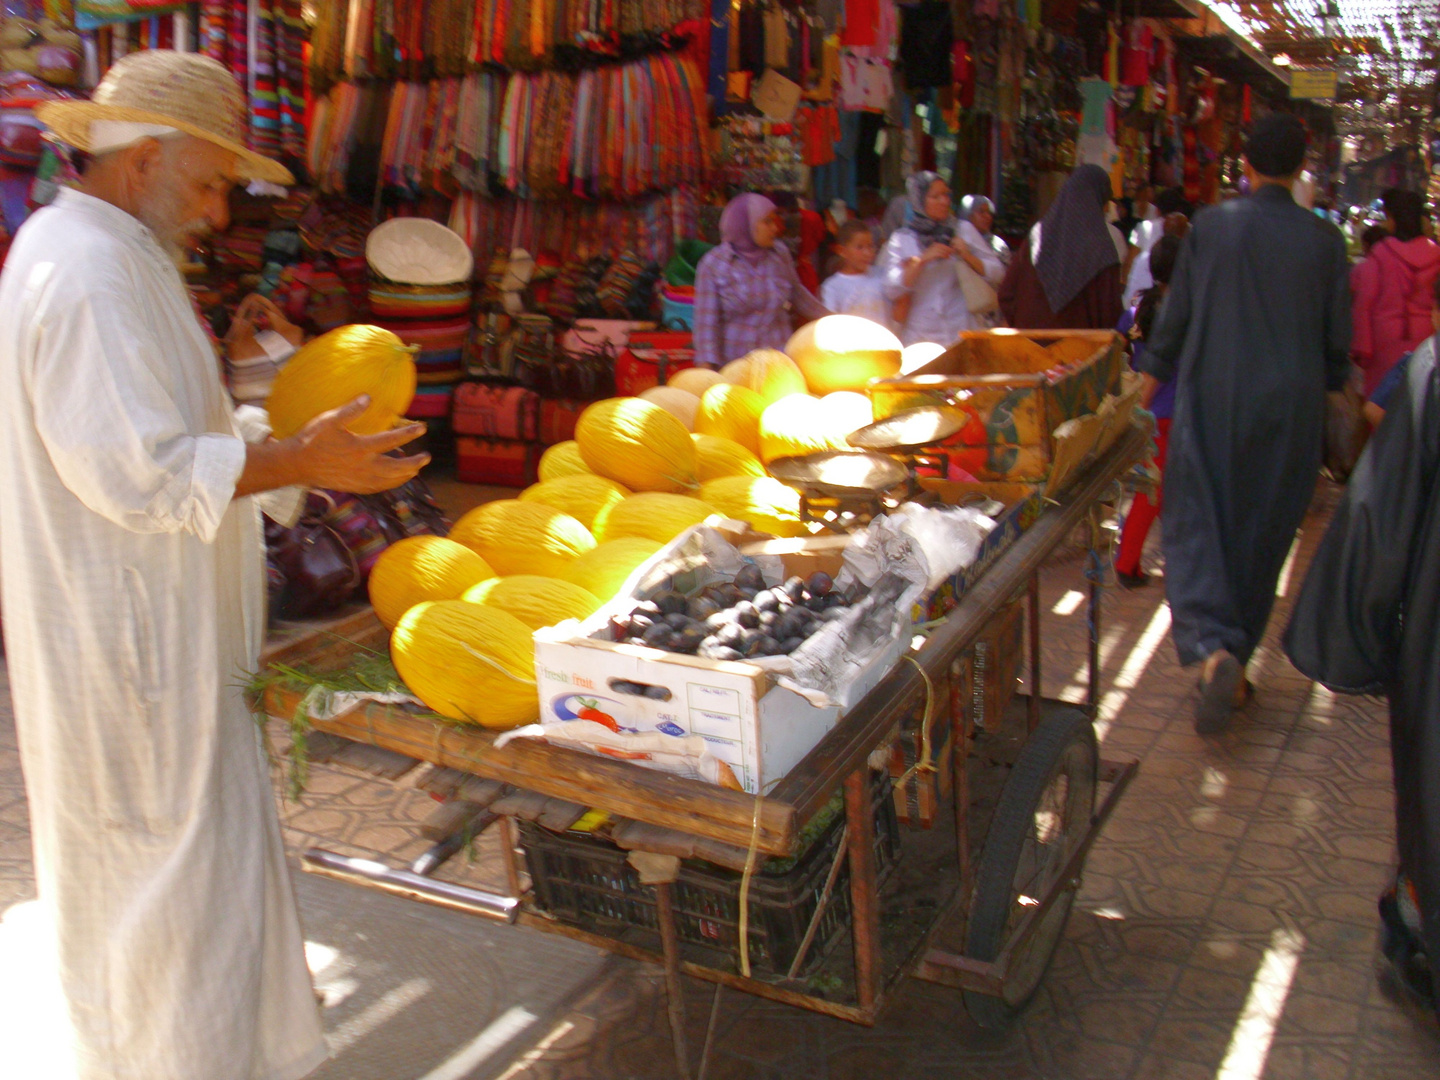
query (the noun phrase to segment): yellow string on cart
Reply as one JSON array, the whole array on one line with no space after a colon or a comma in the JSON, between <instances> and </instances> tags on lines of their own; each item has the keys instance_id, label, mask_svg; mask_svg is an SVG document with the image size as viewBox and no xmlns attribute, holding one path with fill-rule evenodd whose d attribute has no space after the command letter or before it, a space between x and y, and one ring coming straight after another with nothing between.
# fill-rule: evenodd
<instances>
[{"instance_id":1,"label":"yellow string on cart","mask_svg":"<svg viewBox=\"0 0 1440 1080\"><path fill-rule=\"evenodd\" d=\"M926 686L926 705L922 720L922 745L920 757L895 783L902 791L917 772L936 772L936 767L933 761L933 752L931 731L935 702L935 688L930 675L914 656L906 654L903 658L913 664L919 672Z\"/></svg>"}]
</instances>

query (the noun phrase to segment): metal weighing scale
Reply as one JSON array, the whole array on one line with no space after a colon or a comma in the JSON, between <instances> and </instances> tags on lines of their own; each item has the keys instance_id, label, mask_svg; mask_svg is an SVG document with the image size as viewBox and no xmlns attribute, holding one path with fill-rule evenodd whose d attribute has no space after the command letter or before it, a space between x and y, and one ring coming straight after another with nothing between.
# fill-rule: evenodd
<instances>
[{"instance_id":1,"label":"metal weighing scale","mask_svg":"<svg viewBox=\"0 0 1440 1080\"><path fill-rule=\"evenodd\" d=\"M948 473L948 454L933 449L961 430L968 419L952 408L929 406L902 412L853 432L847 439L856 450L839 450L774 460L768 468L773 476L801 493L800 518L841 534L864 526L875 517L898 507L903 502L926 499L915 472L921 466L935 467L943 477Z\"/></svg>"}]
</instances>

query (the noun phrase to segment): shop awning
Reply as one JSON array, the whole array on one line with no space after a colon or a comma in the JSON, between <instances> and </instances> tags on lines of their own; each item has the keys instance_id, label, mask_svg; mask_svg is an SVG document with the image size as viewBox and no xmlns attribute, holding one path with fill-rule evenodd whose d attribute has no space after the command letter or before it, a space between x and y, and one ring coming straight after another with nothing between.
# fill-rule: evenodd
<instances>
[{"instance_id":1,"label":"shop awning","mask_svg":"<svg viewBox=\"0 0 1440 1080\"><path fill-rule=\"evenodd\" d=\"M1183 55L1226 79L1251 85L1254 89L1269 96L1288 96L1290 81L1289 73L1274 64L1260 47L1250 40L1201 0L1141 0L1141 13L1151 17L1168 19L1177 35L1177 46ZM1174 10L1183 9L1184 15L1150 13L1146 5Z\"/></svg>"}]
</instances>

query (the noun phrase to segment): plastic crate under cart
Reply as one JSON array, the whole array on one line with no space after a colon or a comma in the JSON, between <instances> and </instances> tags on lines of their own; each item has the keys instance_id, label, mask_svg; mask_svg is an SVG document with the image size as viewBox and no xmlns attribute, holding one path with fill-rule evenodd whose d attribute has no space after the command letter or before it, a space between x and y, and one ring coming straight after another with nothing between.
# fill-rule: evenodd
<instances>
[{"instance_id":1,"label":"plastic crate under cart","mask_svg":"<svg viewBox=\"0 0 1440 1080\"><path fill-rule=\"evenodd\" d=\"M656 890L641 883L637 872L627 861L628 853L601 836L574 832L560 834L523 820L520 831L537 907L553 917L591 932L659 948ZM785 976L815 913L843 835L844 813L839 795L818 815L810 844L796 857L763 862L751 878L748 907L748 943L753 970ZM718 952L738 969L740 873L698 860L684 860L672 891L677 932L683 952L705 950L711 963ZM849 866L842 866L799 975L810 970L850 931ZM872 773L876 872L883 881L900 857L900 840L890 777Z\"/></svg>"}]
</instances>

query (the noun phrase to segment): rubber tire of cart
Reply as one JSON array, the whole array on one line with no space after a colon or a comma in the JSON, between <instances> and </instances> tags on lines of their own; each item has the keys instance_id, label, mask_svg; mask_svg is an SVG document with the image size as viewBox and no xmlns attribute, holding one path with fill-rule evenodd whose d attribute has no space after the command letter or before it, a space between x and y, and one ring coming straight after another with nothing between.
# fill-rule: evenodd
<instances>
[{"instance_id":1,"label":"rubber tire of cart","mask_svg":"<svg viewBox=\"0 0 1440 1080\"><path fill-rule=\"evenodd\" d=\"M988 962L998 958L1014 921L1024 916L1018 905L1020 861L1045 793L1063 772L1067 777L1064 813L1066 828L1063 845L1051 855L1046 868L1051 876L1061 867L1092 824L1097 784L1098 754L1092 722L1084 711L1067 709L1044 718L1025 743L996 807L976 870L964 950L966 957ZM1038 989L1065 927L1076 890L1068 887L1047 913L1024 954L1012 954L1011 976L1004 998L966 989L963 996L969 1016L982 1028L996 1029L1008 1026Z\"/></svg>"}]
</instances>

